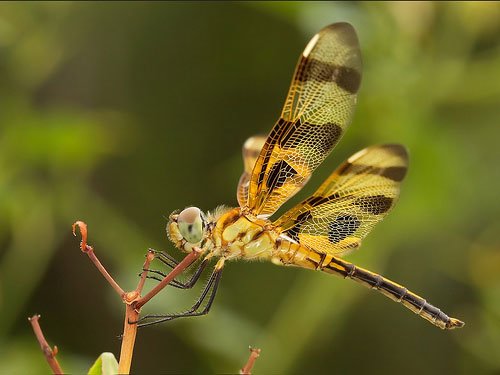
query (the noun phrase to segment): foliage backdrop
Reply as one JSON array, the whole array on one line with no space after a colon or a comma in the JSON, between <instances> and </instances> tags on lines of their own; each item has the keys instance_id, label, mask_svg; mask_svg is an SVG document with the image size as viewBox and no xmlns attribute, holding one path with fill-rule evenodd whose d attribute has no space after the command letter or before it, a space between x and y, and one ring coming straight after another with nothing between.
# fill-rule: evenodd
<instances>
[{"instance_id":1,"label":"foliage backdrop","mask_svg":"<svg viewBox=\"0 0 500 375\"><path fill-rule=\"evenodd\" d=\"M433 3L285 3L0 3L0 312L0 373L47 373L47 369L26 318L37 311L49 342L59 345L62 365L69 372L84 372L102 351L119 351L123 306L83 254L69 231L73 220L86 220L97 253L124 288L133 289L147 248L165 249L180 258L164 236L165 218L171 211L193 204L207 210L223 204L236 205L235 188L241 171L240 146L249 135L268 132L280 112L296 61L308 39L324 25L339 21L350 21L359 33L364 59L364 77L354 122L339 145L295 202L312 192L340 161L369 144L399 142L410 148L410 170L397 208L366 240L363 247L348 259L400 282L467 324L462 331L443 332L390 301L351 282L305 270L280 268L266 263L229 263L212 311L207 317L177 321L139 331L133 371L138 372L234 372L243 365L249 344L263 349L255 373L398 373L419 374L466 373L487 374L500 372L500 239L499 203L500 3L459 2ZM179 293L169 289L147 309L156 312L180 311L192 302L199 290Z\"/></svg>"}]
</instances>

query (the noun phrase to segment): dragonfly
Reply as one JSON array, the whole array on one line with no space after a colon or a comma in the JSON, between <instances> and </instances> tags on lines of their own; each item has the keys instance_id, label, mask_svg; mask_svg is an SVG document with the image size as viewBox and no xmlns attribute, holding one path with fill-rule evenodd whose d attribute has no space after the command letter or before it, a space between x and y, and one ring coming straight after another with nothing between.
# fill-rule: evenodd
<instances>
[{"instance_id":1,"label":"dragonfly","mask_svg":"<svg viewBox=\"0 0 500 375\"><path fill-rule=\"evenodd\" d=\"M360 247L362 239L391 211L399 196L400 186L408 167L408 152L404 146L397 144L384 144L368 147L354 154L332 173L314 194L286 212L274 221L270 217L306 184L314 171L332 151L351 122L361 81L362 63L358 37L352 25L342 22L324 27L310 40L299 58L281 114L268 136L252 136L243 145L244 169L237 187L238 208L221 206L206 214L196 207L189 207L171 214L167 226L168 237L177 248L185 252L201 251L199 266L188 282L172 281L172 286L185 289L193 287L212 258L218 259L205 287L195 304L188 310L175 314L150 314L137 321L143 326L184 317L206 315L212 306L225 264L234 260L267 260L281 266L295 266L325 272L356 281L399 303L441 329L463 328L464 322L449 316L407 288L384 277L344 260L344 256ZM157 252L159 259L172 269L179 263L165 252ZM160 271L151 272L164 276Z\"/></svg>"}]
</instances>

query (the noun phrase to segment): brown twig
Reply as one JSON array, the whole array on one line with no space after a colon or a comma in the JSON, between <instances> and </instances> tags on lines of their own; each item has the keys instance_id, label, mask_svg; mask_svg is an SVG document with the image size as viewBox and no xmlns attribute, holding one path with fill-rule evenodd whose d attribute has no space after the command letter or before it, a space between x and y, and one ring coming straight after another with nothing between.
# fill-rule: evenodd
<instances>
[{"instance_id":1,"label":"brown twig","mask_svg":"<svg viewBox=\"0 0 500 375\"><path fill-rule=\"evenodd\" d=\"M240 374L249 375L251 374L251 372L256 360L260 355L261 349L254 348L250 347L250 354L246 364L245 365L240 371Z\"/></svg>"},{"instance_id":2,"label":"brown twig","mask_svg":"<svg viewBox=\"0 0 500 375\"><path fill-rule=\"evenodd\" d=\"M73 231L73 235L76 236L76 232L75 232L77 225L80 230L82 237L80 247L82 251L87 254L90 259L108 282L112 287L119 295L123 300L125 293L124 291L107 271L95 254L92 247L87 244L87 224L81 221L76 221L72 227Z\"/></svg>"},{"instance_id":3,"label":"brown twig","mask_svg":"<svg viewBox=\"0 0 500 375\"><path fill-rule=\"evenodd\" d=\"M122 300L126 305L126 309L118 373L123 374L128 374L130 370L131 364L137 332L137 325L136 323L139 319L139 314L141 307L168 285L173 280L196 260L201 254L201 250L196 248L190 253L154 288L143 297L141 299L141 293L145 283L150 264L155 255L153 251L149 251L146 258L140 280L135 290L126 293L115 281L100 262L96 256L91 245L87 245L87 225L82 221L77 221L72 226L74 235L76 236L76 227L79 228L82 238L80 246L81 251L86 253L97 268L108 282L119 295Z\"/></svg>"},{"instance_id":4,"label":"brown twig","mask_svg":"<svg viewBox=\"0 0 500 375\"><path fill-rule=\"evenodd\" d=\"M150 263L152 262L155 257L155 255L154 251L150 250L148 250L148 252L146 256L146 259L143 266L143 271L141 274L139 282L136 288L136 292L139 294L142 293L142 290L144 286L148 273Z\"/></svg>"},{"instance_id":5,"label":"brown twig","mask_svg":"<svg viewBox=\"0 0 500 375\"><path fill-rule=\"evenodd\" d=\"M124 331L118 372L121 374L125 373L129 373L132 359L137 329L137 322L139 319L139 314L141 307L168 285L171 281L193 263L201 254L200 250L194 250L189 254L154 288L148 293L144 297L140 298L140 291L142 290L150 264L154 257L154 252L148 252L139 283L135 291L126 293L124 300L127 305L124 324Z\"/></svg>"},{"instance_id":6,"label":"brown twig","mask_svg":"<svg viewBox=\"0 0 500 375\"><path fill-rule=\"evenodd\" d=\"M201 253L200 249L193 249L193 251L186 256L168 275L164 277L160 283L156 285L153 289L135 303L135 308L139 309L143 306L152 298L157 294L164 288L177 276L181 273L199 257Z\"/></svg>"},{"instance_id":7,"label":"brown twig","mask_svg":"<svg viewBox=\"0 0 500 375\"><path fill-rule=\"evenodd\" d=\"M135 343L137 332L137 324L129 322L136 322L139 318L139 311L135 309L133 305L127 303L124 322L124 326L122 342L120 356L118 372L120 374L129 374L134 350Z\"/></svg>"},{"instance_id":8,"label":"brown twig","mask_svg":"<svg viewBox=\"0 0 500 375\"><path fill-rule=\"evenodd\" d=\"M108 282L119 295L122 300L126 305L120 356L120 361L118 365L118 372L121 374L129 374L132 362L132 358L134 351L135 340L137 335L137 325L136 323L139 319L139 313L141 308L164 288L176 277L188 267L201 255L201 249L195 249L190 253L157 285L151 291L141 298L141 293L148 274L149 266L155 255L153 251L149 251L146 257L140 279L136 289L130 292L125 292L111 276L101 263L95 254L93 247L87 244L87 225L82 221L76 221L73 225L73 235L76 235L76 227L78 227L82 236L82 240L80 244L80 249L87 254L90 259Z\"/></svg>"},{"instance_id":9,"label":"brown twig","mask_svg":"<svg viewBox=\"0 0 500 375\"><path fill-rule=\"evenodd\" d=\"M126 309L121 349L120 356L118 374L124 374L129 373L133 355L137 330L137 324L129 322L136 322L139 317L139 309L136 308L133 302L138 300L142 291L149 268L149 266L155 255L153 251L149 251L143 266L143 271L139 282L135 291L126 294L125 297Z\"/></svg>"},{"instance_id":10,"label":"brown twig","mask_svg":"<svg viewBox=\"0 0 500 375\"><path fill-rule=\"evenodd\" d=\"M44 336L39 323L40 315L34 315L28 319L32 326L34 332L43 352L46 359L54 374L63 374L63 371L60 366L56 358L58 351L57 345L52 349L49 345Z\"/></svg>"}]
</instances>

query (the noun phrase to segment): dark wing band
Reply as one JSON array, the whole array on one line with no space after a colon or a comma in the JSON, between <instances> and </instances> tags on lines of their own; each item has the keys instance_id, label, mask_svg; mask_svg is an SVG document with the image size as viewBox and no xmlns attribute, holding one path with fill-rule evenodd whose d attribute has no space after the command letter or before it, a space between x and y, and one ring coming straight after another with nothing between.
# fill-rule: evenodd
<instances>
[{"instance_id":1,"label":"dark wing band","mask_svg":"<svg viewBox=\"0 0 500 375\"><path fill-rule=\"evenodd\" d=\"M263 147L250 177L247 205L255 215L269 216L298 191L308 180L315 169L328 155L337 143L351 121L356 100L356 96L361 80L361 56L357 36L352 26L346 23L337 23L324 28L311 39L300 58L280 118L271 131Z\"/></svg>"}]
</instances>

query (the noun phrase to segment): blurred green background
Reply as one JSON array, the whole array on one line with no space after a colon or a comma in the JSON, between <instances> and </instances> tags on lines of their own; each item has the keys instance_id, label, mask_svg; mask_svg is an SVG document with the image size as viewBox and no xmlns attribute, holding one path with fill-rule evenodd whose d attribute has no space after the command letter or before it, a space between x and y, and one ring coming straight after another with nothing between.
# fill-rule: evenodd
<instances>
[{"instance_id":1,"label":"blurred green background","mask_svg":"<svg viewBox=\"0 0 500 375\"><path fill-rule=\"evenodd\" d=\"M354 283L325 274L262 263L230 263L225 271L215 304L207 317L181 320L140 330L132 370L137 373L216 373L238 371L248 356L248 344L263 349L254 373L326 373L491 374L500 372L500 205L497 192L500 181L500 3L488 3L325 3L76 3L0 3L0 373L46 373L48 369L26 318L36 312L42 315L41 324L50 343L59 345L61 365L69 372L84 372L102 351L119 352L124 307L80 249L70 230L75 219L87 221L95 251L125 289L134 289L147 247L166 250L180 259L181 255L165 238L165 219L171 211L193 204L207 211L221 204L236 205L235 188L242 169L240 148L247 136L268 132L280 113L297 58L311 36L328 23L350 21L358 31L364 60L364 76L353 124L342 141L293 204L312 192L342 160L369 144L399 142L410 148L410 168L397 209L364 241L364 246L348 260L398 281L467 324L462 330L444 332L380 295ZM200 289L185 292L169 289L145 308L149 312L174 312L189 307Z\"/></svg>"}]
</instances>

